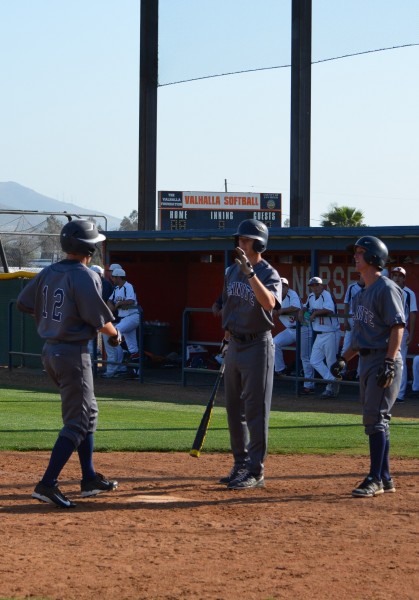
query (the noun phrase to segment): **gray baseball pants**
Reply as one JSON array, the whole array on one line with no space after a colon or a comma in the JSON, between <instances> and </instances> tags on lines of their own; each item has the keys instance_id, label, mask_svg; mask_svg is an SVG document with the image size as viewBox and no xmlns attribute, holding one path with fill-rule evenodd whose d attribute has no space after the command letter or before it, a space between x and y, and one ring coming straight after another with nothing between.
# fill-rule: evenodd
<instances>
[{"instance_id":1,"label":"gray baseball pants","mask_svg":"<svg viewBox=\"0 0 419 600\"><path fill-rule=\"evenodd\" d=\"M386 354L386 350L377 350L365 356L360 355L359 360L360 396L363 414L363 424L365 428L365 434L370 435L380 431L388 431L391 417L390 412L396 400L401 383L403 364L400 352L396 355L396 371L394 380L391 386L387 388L382 388L377 385L376 378L377 372L381 365L383 365Z\"/></svg>"},{"instance_id":2,"label":"gray baseball pants","mask_svg":"<svg viewBox=\"0 0 419 600\"><path fill-rule=\"evenodd\" d=\"M264 467L264 460L267 455L269 418L272 398L274 362L274 347L271 332L263 332L251 341L241 341L231 338L225 361L224 385L226 401L226 405L231 447L235 464L244 464L252 474L259 475L263 473Z\"/></svg>"}]
</instances>

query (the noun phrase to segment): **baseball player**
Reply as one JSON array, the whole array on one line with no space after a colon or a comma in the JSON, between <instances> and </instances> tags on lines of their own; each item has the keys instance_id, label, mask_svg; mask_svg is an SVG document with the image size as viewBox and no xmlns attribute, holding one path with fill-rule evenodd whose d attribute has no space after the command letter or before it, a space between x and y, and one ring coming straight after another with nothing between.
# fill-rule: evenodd
<instances>
[{"instance_id":1,"label":"baseball player","mask_svg":"<svg viewBox=\"0 0 419 600\"><path fill-rule=\"evenodd\" d=\"M109 298L112 292L114 287L109 280L105 278L104 271L103 267L96 265L90 265L90 269L100 275L102 286L102 298L106 303Z\"/></svg>"},{"instance_id":2,"label":"baseball player","mask_svg":"<svg viewBox=\"0 0 419 600\"><path fill-rule=\"evenodd\" d=\"M114 317L102 298L101 283L98 274L88 268L92 255L105 238L92 222L80 219L68 222L62 229L60 236L61 247L67 258L42 270L34 279L30 280L18 296L17 309L34 316L38 333L45 341L42 353L43 367L60 389L63 425L53 449L47 469L32 493L33 498L63 508L71 508L76 505L62 493L57 484L58 476L76 448L82 473L81 488L81 497L88 497L117 488L117 482L108 480L94 469L93 462L94 433L97 426L98 408L94 393L91 361L87 343L99 331L111 337L114 344L120 344L120 335L112 323Z\"/></svg>"},{"instance_id":3,"label":"baseball player","mask_svg":"<svg viewBox=\"0 0 419 600\"><path fill-rule=\"evenodd\" d=\"M410 396L410 397L418 399L419 397L419 355L417 355L413 358L412 371L413 378L412 385L412 390Z\"/></svg>"},{"instance_id":4,"label":"baseball player","mask_svg":"<svg viewBox=\"0 0 419 600\"><path fill-rule=\"evenodd\" d=\"M271 331L273 324L272 309L281 307L281 280L276 270L261 256L267 246L268 230L265 224L255 219L241 221L235 234L236 256L235 263L226 270L222 300L222 323L228 350L225 354L225 365L224 384L227 414L234 465L229 475L219 480L230 489L245 489L264 487L264 461L267 452L268 426L272 395L274 363L274 349Z\"/></svg>"},{"instance_id":5,"label":"baseball player","mask_svg":"<svg viewBox=\"0 0 419 600\"><path fill-rule=\"evenodd\" d=\"M302 307L298 314L298 319L300 323L300 356L303 368L305 378L302 390L302 395L310 395L314 394L315 385L313 381L311 381L314 377L314 370L310 362L310 358L313 344L313 333L311 321L310 319L311 311L307 306Z\"/></svg>"},{"instance_id":6,"label":"baseball player","mask_svg":"<svg viewBox=\"0 0 419 600\"><path fill-rule=\"evenodd\" d=\"M359 354L360 394L362 404L364 432L369 436L370 466L369 474L351 494L355 497L372 497L385 492L395 492L395 486L390 473L389 454L390 447L389 430L391 416L390 412L396 400L402 377L402 360L400 349L405 325L403 295L401 289L391 280L381 274L388 257L387 246L379 239L372 236L363 236L354 243L353 249L356 268L364 279L365 287L353 300L353 313L354 323L351 346L332 367L332 371L338 378L350 359Z\"/></svg>"},{"instance_id":7,"label":"baseball player","mask_svg":"<svg viewBox=\"0 0 419 600\"><path fill-rule=\"evenodd\" d=\"M133 286L127 281L125 272L122 268L117 268L112 270L112 278L115 284L115 287L107 302L108 306L114 314L117 312L118 322L118 330L124 338L130 356L129 362L139 362L139 351L137 337L137 329L139 325L139 314L136 294ZM110 347L105 337L105 344L109 361L106 372L103 377L108 378L112 377L124 370L120 365L123 359L123 352L120 346L114 348ZM134 374L137 374L136 369Z\"/></svg>"},{"instance_id":8,"label":"baseball player","mask_svg":"<svg viewBox=\"0 0 419 600\"><path fill-rule=\"evenodd\" d=\"M106 303L113 290L113 286L109 280L105 278L104 273L104 268L98 265L91 265L90 268L93 271L99 274L101 280L102 290L102 298ZM90 355L93 362L97 357L97 353L98 341L97 336L95 339L89 340L88 346Z\"/></svg>"},{"instance_id":9,"label":"baseball player","mask_svg":"<svg viewBox=\"0 0 419 600\"><path fill-rule=\"evenodd\" d=\"M342 354L350 347L352 334L353 324L353 299L360 291L364 289L365 285L361 275L358 280L358 281L351 283L348 287L345 294L344 301L344 322L343 327L345 332L344 339L342 347Z\"/></svg>"},{"instance_id":10,"label":"baseball player","mask_svg":"<svg viewBox=\"0 0 419 600\"><path fill-rule=\"evenodd\" d=\"M340 329L338 317L334 316L336 312L336 307L332 295L325 289L321 277L312 277L308 284L311 290L307 300L303 308L310 310L310 320L313 330L316 335L312 348L310 359L311 365L320 375L326 381L336 383L328 383L324 391L321 395L321 398L335 398L339 390L339 384L337 384L335 376L330 372L330 368L335 361L338 352L337 339L337 333Z\"/></svg>"},{"instance_id":11,"label":"baseball player","mask_svg":"<svg viewBox=\"0 0 419 600\"><path fill-rule=\"evenodd\" d=\"M353 325L353 318L352 316L353 312L352 303L353 299L364 287L364 282L361 275L359 276L358 281L351 283L346 290L344 298L344 323L343 321L344 337L341 352L342 355L351 346L351 342ZM357 375L359 379L359 372L357 368Z\"/></svg>"},{"instance_id":12,"label":"baseball player","mask_svg":"<svg viewBox=\"0 0 419 600\"><path fill-rule=\"evenodd\" d=\"M120 264L116 263L112 263L109 267L105 269L107 275L108 275L111 282L113 286L113 288L115 284L112 276L113 270L118 269L122 269L122 267Z\"/></svg>"},{"instance_id":13,"label":"baseball player","mask_svg":"<svg viewBox=\"0 0 419 600\"><path fill-rule=\"evenodd\" d=\"M403 336L401 347L401 351L403 362L402 380L398 396L395 402L400 403L404 402L406 392L408 376L407 363L407 359L408 347L411 341L413 340L417 313L417 303L415 293L405 285L406 275L406 271L403 267L397 266L391 269L391 278L403 291L406 325Z\"/></svg>"},{"instance_id":14,"label":"baseball player","mask_svg":"<svg viewBox=\"0 0 419 600\"><path fill-rule=\"evenodd\" d=\"M280 377L286 374L286 366L284 360L282 347L296 343L296 325L298 314L301 308L301 301L297 293L289 287L289 281L285 278L281 277L282 289L282 300L281 307L276 312L285 329L279 333L273 338L275 350L275 375Z\"/></svg>"}]
</instances>

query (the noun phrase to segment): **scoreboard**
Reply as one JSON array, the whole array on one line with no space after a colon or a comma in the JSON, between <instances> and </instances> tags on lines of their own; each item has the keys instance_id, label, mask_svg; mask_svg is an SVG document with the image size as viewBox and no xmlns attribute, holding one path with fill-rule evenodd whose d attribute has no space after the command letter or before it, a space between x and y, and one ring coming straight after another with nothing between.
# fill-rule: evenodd
<instances>
[{"instance_id":1,"label":"scoreboard","mask_svg":"<svg viewBox=\"0 0 419 600\"><path fill-rule=\"evenodd\" d=\"M160 230L188 230L192 229L207 230L222 230L232 228L236 228L241 221L252 218L262 221L269 227L281 227L281 194L277 193L200 192L174 191L160 191L158 195L158 208L159 222L158 226Z\"/></svg>"}]
</instances>

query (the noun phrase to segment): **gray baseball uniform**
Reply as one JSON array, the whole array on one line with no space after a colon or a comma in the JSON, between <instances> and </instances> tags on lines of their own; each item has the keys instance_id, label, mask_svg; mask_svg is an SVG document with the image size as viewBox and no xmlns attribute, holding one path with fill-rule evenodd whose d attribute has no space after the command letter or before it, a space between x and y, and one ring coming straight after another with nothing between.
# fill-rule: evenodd
<instances>
[{"instance_id":1,"label":"gray baseball uniform","mask_svg":"<svg viewBox=\"0 0 419 600\"><path fill-rule=\"evenodd\" d=\"M225 359L225 382L226 404L232 453L236 465L245 465L250 472L257 476L263 474L264 462L267 451L269 417L272 395L274 360L274 349L271 331L274 325L271 312L264 309L258 302L246 276L236 264L228 268L226 272L223 295L223 329L230 331L230 343ZM278 272L263 259L254 266L255 274L264 286L274 294L278 308L281 304L282 286Z\"/></svg>"},{"instance_id":2,"label":"gray baseball uniform","mask_svg":"<svg viewBox=\"0 0 419 600\"><path fill-rule=\"evenodd\" d=\"M107 479L96 471L93 463L94 435L97 425L98 408L94 393L92 369L88 343L96 334L97 330L111 335L115 345L120 343L120 334L112 324L113 316L102 298L102 285L100 275L87 267L99 244L107 238L97 230L94 223L86 219L70 219L60 232L60 245L67 258L46 268L30 281L18 296L17 309L34 316L40 337L45 341L42 353L42 361L46 370L60 390L63 425L52 450L49 462L42 478L35 487L31 498L62 508L72 508L77 505L64 495L58 486L58 477L76 448L82 473L80 485L81 497L88 497L116 489L118 482Z\"/></svg>"},{"instance_id":3,"label":"gray baseball uniform","mask_svg":"<svg viewBox=\"0 0 419 600\"><path fill-rule=\"evenodd\" d=\"M42 360L44 367L52 379L60 388L62 403L63 428L59 435L69 438L77 448L87 434L95 431L98 411L94 393L92 369L87 344L106 323L115 319L103 299L100 276L76 260L63 260L44 269L24 287L18 298L18 307L25 312L34 313L38 333L45 341L42 353Z\"/></svg>"},{"instance_id":4,"label":"gray baseball uniform","mask_svg":"<svg viewBox=\"0 0 419 600\"><path fill-rule=\"evenodd\" d=\"M390 387L384 388L378 386L376 380L377 371L382 364L386 355L390 330L394 325L405 324L403 301L403 295L400 288L392 281L382 275L376 282L359 292L353 299L353 314L354 324L351 342L352 349L359 352L360 396L363 408L363 422L366 434L370 435L379 431L388 431L391 416L390 411L396 399L400 385L402 373L402 358L399 351L396 358L396 371L394 381Z\"/></svg>"}]
</instances>

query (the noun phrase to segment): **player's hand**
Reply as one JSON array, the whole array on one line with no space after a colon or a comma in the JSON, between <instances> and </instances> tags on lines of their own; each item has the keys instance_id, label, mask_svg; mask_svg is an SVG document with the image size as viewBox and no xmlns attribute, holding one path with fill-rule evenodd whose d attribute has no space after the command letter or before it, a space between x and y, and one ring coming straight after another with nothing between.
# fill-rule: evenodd
<instances>
[{"instance_id":1,"label":"player's hand","mask_svg":"<svg viewBox=\"0 0 419 600\"><path fill-rule=\"evenodd\" d=\"M218 303L216 302L214 302L211 308L214 316L220 316L222 311L222 309Z\"/></svg>"},{"instance_id":2,"label":"player's hand","mask_svg":"<svg viewBox=\"0 0 419 600\"><path fill-rule=\"evenodd\" d=\"M113 336L109 336L108 340L111 347L116 347L120 345L122 341L122 337L120 332L119 330L115 330L117 331L117 334Z\"/></svg>"},{"instance_id":3,"label":"player's hand","mask_svg":"<svg viewBox=\"0 0 419 600\"><path fill-rule=\"evenodd\" d=\"M337 379L342 379L342 373L345 369L347 365L347 363L345 359L341 356L337 355L337 359L335 363L333 363L330 369L331 372L333 376Z\"/></svg>"},{"instance_id":4,"label":"player's hand","mask_svg":"<svg viewBox=\"0 0 419 600\"><path fill-rule=\"evenodd\" d=\"M220 348L220 353L222 357L223 358L224 358L226 354L228 349L229 341L224 338L221 343Z\"/></svg>"},{"instance_id":5,"label":"player's hand","mask_svg":"<svg viewBox=\"0 0 419 600\"><path fill-rule=\"evenodd\" d=\"M377 385L380 387L385 388L390 387L393 382L395 375L395 361L389 358L385 358L383 365L379 367L376 377Z\"/></svg>"},{"instance_id":6,"label":"player's hand","mask_svg":"<svg viewBox=\"0 0 419 600\"><path fill-rule=\"evenodd\" d=\"M250 279L255 275L255 273L251 264L245 253L241 248L237 247L236 252L238 256L235 260L236 264L240 266L241 271Z\"/></svg>"}]
</instances>

